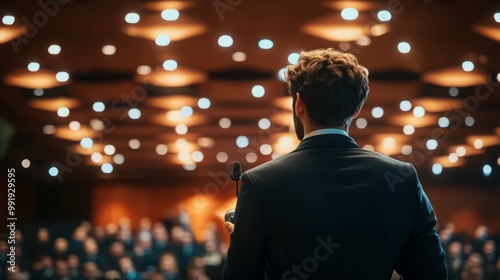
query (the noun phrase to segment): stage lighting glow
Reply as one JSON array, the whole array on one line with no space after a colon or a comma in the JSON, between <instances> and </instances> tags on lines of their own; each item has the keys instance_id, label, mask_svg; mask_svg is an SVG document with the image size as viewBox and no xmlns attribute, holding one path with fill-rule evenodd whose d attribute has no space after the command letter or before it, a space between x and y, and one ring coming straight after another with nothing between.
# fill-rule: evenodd
<instances>
[{"instance_id":1,"label":"stage lighting glow","mask_svg":"<svg viewBox=\"0 0 500 280\"><path fill-rule=\"evenodd\" d=\"M27 69L31 72L37 72L40 68L40 64L37 62L31 62L27 65Z\"/></svg>"},{"instance_id":2,"label":"stage lighting glow","mask_svg":"<svg viewBox=\"0 0 500 280\"><path fill-rule=\"evenodd\" d=\"M48 48L48 53L54 55L56 55L60 53L61 51L61 47L58 45L53 44L55 45L50 45Z\"/></svg>"},{"instance_id":3,"label":"stage lighting glow","mask_svg":"<svg viewBox=\"0 0 500 280\"><path fill-rule=\"evenodd\" d=\"M112 155L116 152L116 148L113 145L109 144L107 145L105 145L104 150L103 148L105 154L108 155Z\"/></svg>"},{"instance_id":4,"label":"stage lighting glow","mask_svg":"<svg viewBox=\"0 0 500 280\"><path fill-rule=\"evenodd\" d=\"M104 47L103 45L102 51L104 55L114 55L116 52L116 47L112 45L105 45Z\"/></svg>"},{"instance_id":5,"label":"stage lighting glow","mask_svg":"<svg viewBox=\"0 0 500 280\"><path fill-rule=\"evenodd\" d=\"M369 46L371 44L371 40L370 37L366 36L367 35L364 35L360 36L357 40L356 38L356 43L361 46Z\"/></svg>"},{"instance_id":6,"label":"stage lighting glow","mask_svg":"<svg viewBox=\"0 0 500 280\"><path fill-rule=\"evenodd\" d=\"M67 82L69 79L69 73L64 71L61 71L55 74L57 75L55 77L57 81L62 82Z\"/></svg>"},{"instance_id":7,"label":"stage lighting glow","mask_svg":"<svg viewBox=\"0 0 500 280\"><path fill-rule=\"evenodd\" d=\"M259 49L260 48L266 50L273 48L274 44L274 42L272 40L268 39L263 39L258 42Z\"/></svg>"},{"instance_id":8,"label":"stage lighting glow","mask_svg":"<svg viewBox=\"0 0 500 280\"><path fill-rule=\"evenodd\" d=\"M183 168L187 171L194 171L196 169L197 165L195 162L188 162L183 164Z\"/></svg>"},{"instance_id":9,"label":"stage lighting glow","mask_svg":"<svg viewBox=\"0 0 500 280\"><path fill-rule=\"evenodd\" d=\"M266 118L263 118L259 120L258 125L260 129L264 130L269 129L271 125L271 121L270 120Z\"/></svg>"},{"instance_id":10,"label":"stage lighting glow","mask_svg":"<svg viewBox=\"0 0 500 280\"><path fill-rule=\"evenodd\" d=\"M406 135L412 135L415 131L415 127L412 125L405 125L403 128L403 133Z\"/></svg>"},{"instance_id":11,"label":"stage lighting glow","mask_svg":"<svg viewBox=\"0 0 500 280\"><path fill-rule=\"evenodd\" d=\"M356 125L359 129L363 129L367 127L367 120L364 118L358 118L356 121Z\"/></svg>"},{"instance_id":12,"label":"stage lighting glow","mask_svg":"<svg viewBox=\"0 0 500 280\"><path fill-rule=\"evenodd\" d=\"M392 15L389 11L385 10L382 10L377 13L377 18L382 22L386 22L391 20L392 16Z\"/></svg>"},{"instance_id":13,"label":"stage lighting glow","mask_svg":"<svg viewBox=\"0 0 500 280\"><path fill-rule=\"evenodd\" d=\"M66 107L60 107L57 111L57 115L60 117L68 117L70 113L70 110Z\"/></svg>"},{"instance_id":14,"label":"stage lighting glow","mask_svg":"<svg viewBox=\"0 0 500 280\"><path fill-rule=\"evenodd\" d=\"M170 44L171 40L169 36L165 34L161 34L156 37L155 42L158 46L166 46Z\"/></svg>"},{"instance_id":15,"label":"stage lighting glow","mask_svg":"<svg viewBox=\"0 0 500 280\"><path fill-rule=\"evenodd\" d=\"M372 110L372 116L375 118L381 118L384 114L384 110L380 107L374 107Z\"/></svg>"},{"instance_id":16,"label":"stage lighting glow","mask_svg":"<svg viewBox=\"0 0 500 280\"><path fill-rule=\"evenodd\" d=\"M233 44L233 38L231 36L227 35L223 35L219 37L218 42L219 46L224 47L231 47Z\"/></svg>"},{"instance_id":17,"label":"stage lighting glow","mask_svg":"<svg viewBox=\"0 0 500 280\"><path fill-rule=\"evenodd\" d=\"M252 89L252 95L257 98L260 98L264 96L265 94L265 88L263 86L259 85L255 85Z\"/></svg>"},{"instance_id":18,"label":"stage lighting glow","mask_svg":"<svg viewBox=\"0 0 500 280\"><path fill-rule=\"evenodd\" d=\"M167 146L163 144L160 144L156 146L156 149L155 149L158 155L166 155L168 151L168 150Z\"/></svg>"},{"instance_id":19,"label":"stage lighting glow","mask_svg":"<svg viewBox=\"0 0 500 280\"><path fill-rule=\"evenodd\" d=\"M69 128L74 131L75 131L79 130L81 126L79 122L77 121L71 121L69 124Z\"/></svg>"},{"instance_id":20,"label":"stage lighting glow","mask_svg":"<svg viewBox=\"0 0 500 280\"><path fill-rule=\"evenodd\" d=\"M22 167L27 168L29 168L31 163L29 159L24 159L21 163Z\"/></svg>"},{"instance_id":21,"label":"stage lighting glow","mask_svg":"<svg viewBox=\"0 0 500 280\"><path fill-rule=\"evenodd\" d=\"M411 48L410 44L407 42L400 42L397 47L398 47L399 52L405 54L410 52Z\"/></svg>"},{"instance_id":22,"label":"stage lighting glow","mask_svg":"<svg viewBox=\"0 0 500 280\"><path fill-rule=\"evenodd\" d=\"M136 108L133 108L128 111L128 116L132 119L136 120L140 118L141 116L141 112L140 110Z\"/></svg>"},{"instance_id":23,"label":"stage lighting glow","mask_svg":"<svg viewBox=\"0 0 500 280\"><path fill-rule=\"evenodd\" d=\"M169 9L162 11L161 16L164 20L169 21L174 21L178 19L180 15L179 11L175 9Z\"/></svg>"},{"instance_id":24,"label":"stage lighting glow","mask_svg":"<svg viewBox=\"0 0 500 280\"><path fill-rule=\"evenodd\" d=\"M341 17L345 20L354 20L358 17L359 13L356 9L352 8L346 8L341 11Z\"/></svg>"},{"instance_id":25,"label":"stage lighting glow","mask_svg":"<svg viewBox=\"0 0 500 280\"><path fill-rule=\"evenodd\" d=\"M228 158L228 157L227 153L223 152L219 152L218 154L217 152L216 158L218 162L223 163L227 162Z\"/></svg>"},{"instance_id":26,"label":"stage lighting glow","mask_svg":"<svg viewBox=\"0 0 500 280\"><path fill-rule=\"evenodd\" d=\"M233 52L232 59L237 62L242 62L246 60L247 59L247 55L243 52L235 52L234 54Z\"/></svg>"},{"instance_id":27,"label":"stage lighting glow","mask_svg":"<svg viewBox=\"0 0 500 280\"><path fill-rule=\"evenodd\" d=\"M130 24L135 24L139 22L140 20L140 15L132 12L133 13L128 13L125 17L125 21Z\"/></svg>"},{"instance_id":28,"label":"stage lighting glow","mask_svg":"<svg viewBox=\"0 0 500 280\"><path fill-rule=\"evenodd\" d=\"M92 107L95 112L103 112L105 109L105 104L102 102L95 102Z\"/></svg>"},{"instance_id":29,"label":"stage lighting glow","mask_svg":"<svg viewBox=\"0 0 500 280\"><path fill-rule=\"evenodd\" d=\"M470 71L474 70L474 63L470 61L464 61L462 64L462 66L463 70L467 72L472 72Z\"/></svg>"},{"instance_id":30,"label":"stage lighting glow","mask_svg":"<svg viewBox=\"0 0 500 280\"><path fill-rule=\"evenodd\" d=\"M221 118L219 121L219 126L224 129L226 129L230 127L231 127L231 120L228 118Z\"/></svg>"}]
</instances>

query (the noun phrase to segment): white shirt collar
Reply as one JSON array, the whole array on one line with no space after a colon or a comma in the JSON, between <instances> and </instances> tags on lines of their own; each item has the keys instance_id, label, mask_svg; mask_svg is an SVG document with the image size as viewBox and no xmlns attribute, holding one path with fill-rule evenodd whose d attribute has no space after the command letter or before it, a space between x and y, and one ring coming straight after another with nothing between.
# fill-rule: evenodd
<instances>
[{"instance_id":1,"label":"white shirt collar","mask_svg":"<svg viewBox=\"0 0 500 280\"><path fill-rule=\"evenodd\" d=\"M320 135L333 134L348 136L348 134L346 131L339 129L332 128L329 128L325 129L321 129L315 130L311 132L304 136L303 140L307 138Z\"/></svg>"}]
</instances>

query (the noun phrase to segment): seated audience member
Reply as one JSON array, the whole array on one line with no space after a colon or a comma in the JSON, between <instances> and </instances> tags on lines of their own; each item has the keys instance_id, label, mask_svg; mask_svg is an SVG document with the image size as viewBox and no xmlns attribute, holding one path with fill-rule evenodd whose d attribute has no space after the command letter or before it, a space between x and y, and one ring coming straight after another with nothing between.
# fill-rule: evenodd
<instances>
[{"instance_id":1,"label":"seated audience member","mask_svg":"<svg viewBox=\"0 0 500 280\"><path fill-rule=\"evenodd\" d=\"M481 255L477 253L471 253L467 259L464 265L463 271L461 277L462 280L484 280L483 261Z\"/></svg>"},{"instance_id":2,"label":"seated audience member","mask_svg":"<svg viewBox=\"0 0 500 280\"><path fill-rule=\"evenodd\" d=\"M181 246L178 251L173 252L176 254L177 260L179 266L180 274L182 277L186 276L187 268L189 264L194 257L203 255L201 249L194 239L193 234L187 231L183 231L181 238Z\"/></svg>"},{"instance_id":3,"label":"seated audience member","mask_svg":"<svg viewBox=\"0 0 500 280\"><path fill-rule=\"evenodd\" d=\"M43 256L46 256L51 254L52 250L52 246L50 240L50 235L48 230L49 229L41 227L43 228L38 229L36 239L32 247L32 258L35 260L39 259Z\"/></svg>"},{"instance_id":4,"label":"seated audience member","mask_svg":"<svg viewBox=\"0 0 500 280\"><path fill-rule=\"evenodd\" d=\"M67 262L69 270L69 275L72 280L79 280L83 279L83 276L80 269L80 261L79 257L75 254L69 254L67 258Z\"/></svg>"},{"instance_id":5,"label":"seated audience member","mask_svg":"<svg viewBox=\"0 0 500 280\"><path fill-rule=\"evenodd\" d=\"M119 259L125 256L125 249L124 245L120 242L119 241L115 241L110 245L109 250L105 264L104 271L112 271L110 270L118 271L120 270L119 263Z\"/></svg>"},{"instance_id":6,"label":"seated audience member","mask_svg":"<svg viewBox=\"0 0 500 280\"><path fill-rule=\"evenodd\" d=\"M152 234L153 239L152 242L152 254L159 256L170 249L169 246L170 246L169 241L169 236L167 231L165 227L162 223L156 223L153 225Z\"/></svg>"},{"instance_id":7,"label":"seated audience member","mask_svg":"<svg viewBox=\"0 0 500 280\"><path fill-rule=\"evenodd\" d=\"M171 280L181 280L180 276L179 275L179 269L175 255L173 253L167 252L160 257L158 266L158 270L164 278L164 279Z\"/></svg>"},{"instance_id":8,"label":"seated audience member","mask_svg":"<svg viewBox=\"0 0 500 280\"><path fill-rule=\"evenodd\" d=\"M133 255L132 259L135 266L139 271L155 271L158 261L160 254L153 254L152 245L152 237L148 234L142 233L144 234L139 235L138 239L134 248Z\"/></svg>"},{"instance_id":9,"label":"seated audience member","mask_svg":"<svg viewBox=\"0 0 500 280\"><path fill-rule=\"evenodd\" d=\"M134 246L134 242L132 233L130 229L128 228L120 228L117 233L117 241L121 242L124 246L126 252L131 253L132 253Z\"/></svg>"},{"instance_id":10,"label":"seated audience member","mask_svg":"<svg viewBox=\"0 0 500 280\"><path fill-rule=\"evenodd\" d=\"M64 238L58 237L54 242L53 259L54 261L61 260L66 260L66 259L69 254L68 241Z\"/></svg>"},{"instance_id":11,"label":"seated audience member","mask_svg":"<svg viewBox=\"0 0 500 280\"><path fill-rule=\"evenodd\" d=\"M215 279L209 278L205 273L203 269L198 267L189 267L187 271L187 275L185 279L188 280L217 280Z\"/></svg>"},{"instance_id":12,"label":"seated audience member","mask_svg":"<svg viewBox=\"0 0 500 280\"><path fill-rule=\"evenodd\" d=\"M454 241L449 245L447 253L447 260L448 276L448 280L460 280L460 278L462 271L464 263L464 261L462 253L462 246L460 242Z\"/></svg>"},{"instance_id":13,"label":"seated audience member","mask_svg":"<svg viewBox=\"0 0 500 280\"><path fill-rule=\"evenodd\" d=\"M105 227L106 237L106 245L109 246L109 244L110 244L116 241L116 237L118 229L118 227L116 224L112 223L108 223Z\"/></svg>"},{"instance_id":14,"label":"seated audience member","mask_svg":"<svg viewBox=\"0 0 500 280\"><path fill-rule=\"evenodd\" d=\"M216 242L213 240L206 241L204 246L205 252L202 259L204 264L206 273L208 277L212 280L216 280L223 279L223 266L224 268L223 256L218 247Z\"/></svg>"},{"instance_id":15,"label":"seated audience member","mask_svg":"<svg viewBox=\"0 0 500 280\"><path fill-rule=\"evenodd\" d=\"M144 217L140 219L139 223L139 227L136 234L136 239L140 239L141 235L144 238L145 235L149 235L152 239L152 224L151 219L147 218L148 217Z\"/></svg>"},{"instance_id":16,"label":"seated audience member","mask_svg":"<svg viewBox=\"0 0 500 280\"><path fill-rule=\"evenodd\" d=\"M496 264L497 260L496 249L496 245L494 240L489 240L484 243L482 252L482 256L484 261L484 266L483 264L485 279L488 280L492 279L496 280Z\"/></svg>"},{"instance_id":17,"label":"seated audience member","mask_svg":"<svg viewBox=\"0 0 500 280\"><path fill-rule=\"evenodd\" d=\"M97 227L93 227L91 236L95 239L98 245L99 251L103 252L104 251L106 250L107 246L109 246L109 244L107 242L106 236L106 232L104 228L99 226L95 226Z\"/></svg>"},{"instance_id":18,"label":"seated audience member","mask_svg":"<svg viewBox=\"0 0 500 280\"><path fill-rule=\"evenodd\" d=\"M91 262L95 263L98 267L98 268L102 270L104 266L104 258L99 251L99 249L97 245L97 243L94 239L89 237L85 239L83 248L84 252L81 259L83 263L87 262Z\"/></svg>"},{"instance_id":19,"label":"seated audience member","mask_svg":"<svg viewBox=\"0 0 500 280\"><path fill-rule=\"evenodd\" d=\"M71 280L71 278L69 275L69 268L67 262L64 260L59 260L55 261L55 270L54 277L51 279L56 280Z\"/></svg>"},{"instance_id":20,"label":"seated audience member","mask_svg":"<svg viewBox=\"0 0 500 280\"><path fill-rule=\"evenodd\" d=\"M53 260L52 259L49 255L44 255L46 256L41 256L39 261L35 263L34 263L32 279L38 279L42 280L47 279L52 279L54 276Z\"/></svg>"},{"instance_id":21,"label":"seated audience member","mask_svg":"<svg viewBox=\"0 0 500 280\"><path fill-rule=\"evenodd\" d=\"M122 256L119 260L120 273L121 277L120 279L127 280L141 280L143 279L137 271L134 266L131 259L126 256Z\"/></svg>"},{"instance_id":22,"label":"seated audience member","mask_svg":"<svg viewBox=\"0 0 500 280\"><path fill-rule=\"evenodd\" d=\"M489 232L488 228L484 225L480 225L475 231L474 235L474 239L472 243L473 251L473 252L480 253L482 252L484 244L489 238Z\"/></svg>"},{"instance_id":23,"label":"seated audience member","mask_svg":"<svg viewBox=\"0 0 500 280\"><path fill-rule=\"evenodd\" d=\"M79 226L73 231L71 239L69 243L69 251L80 256L84 254L84 243L87 238L88 237L86 228L84 227Z\"/></svg>"},{"instance_id":24,"label":"seated audience member","mask_svg":"<svg viewBox=\"0 0 500 280\"><path fill-rule=\"evenodd\" d=\"M98 268L97 264L94 262L85 262L83 265L83 278L86 280L100 280L104 279L101 272Z\"/></svg>"}]
</instances>

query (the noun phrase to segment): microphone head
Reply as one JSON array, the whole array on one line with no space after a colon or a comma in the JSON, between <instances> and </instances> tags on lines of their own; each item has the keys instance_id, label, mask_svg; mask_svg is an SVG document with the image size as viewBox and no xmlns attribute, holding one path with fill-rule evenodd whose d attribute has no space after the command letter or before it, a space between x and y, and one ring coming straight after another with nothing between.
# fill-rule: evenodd
<instances>
[{"instance_id":1,"label":"microphone head","mask_svg":"<svg viewBox=\"0 0 500 280\"><path fill-rule=\"evenodd\" d=\"M236 209L232 208L228 210L225 214L224 219L226 222L230 222L234 224L234 220L235 210Z\"/></svg>"},{"instance_id":2,"label":"microphone head","mask_svg":"<svg viewBox=\"0 0 500 280\"><path fill-rule=\"evenodd\" d=\"M239 181L241 179L242 173L242 169L240 163L237 161L235 161L232 165L231 179L234 181Z\"/></svg>"}]
</instances>

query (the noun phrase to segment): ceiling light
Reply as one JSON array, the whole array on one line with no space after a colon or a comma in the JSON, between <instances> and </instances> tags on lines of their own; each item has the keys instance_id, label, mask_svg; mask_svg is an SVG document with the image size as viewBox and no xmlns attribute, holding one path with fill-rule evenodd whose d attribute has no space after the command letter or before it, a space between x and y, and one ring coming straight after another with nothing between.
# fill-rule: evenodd
<instances>
[{"instance_id":1,"label":"ceiling light","mask_svg":"<svg viewBox=\"0 0 500 280\"><path fill-rule=\"evenodd\" d=\"M386 10L382 10L377 13L377 18L382 22L386 22L391 20L392 16L390 12Z\"/></svg>"},{"instance_id":2,"label":"ceiling light","mask_svg":"<svg viewBox=\"0 0 500 280\"><path fill-rule=\"evenodd\" d=\"M263 86L259 85L255 85L252 89L252 95L257 98L260 98L264 96L265 92L265 90Z\"/></svg>"},{"instance_id":3,"label":"ceiling light","mask_svg":"<svg viewBox=\"0 0 500 280\"><path fill-rule=\"evenodd\" d=\"M492 171L492 167L491 166L487 164L488 165L484 165L483 168L483 172L484 176L488 176L490 175Z\"/></svg>"},{"instance_id":4,"label":"ceiling light","mask_svg":"<svg viewBox=\"0 0 500 280\"><path fill-rule=\"evenodd\" d=\"M91 154L91 160L95 163L99 163L101 162L103 158L101 153L95 152Z\"/></svg>"},{"instance_id":5,"label":"ceiling light","mask_svg":"<svg viewBox=\"0 0 500 280\"><path fill-rule=\"evenodd\" d=\"M260 129L265 130L269 128L270 128L271 125L271 121L270 120L266 118L263 118L259 120L258 125Z\"/></svg>"},{"instance_id":6,"label":"ceiling light","mask_svg":"<svg viewBox=\"0 0 500 280\"><path fill-rule=\"evenodd\" d=\"M11 15L4 15L2 19L2 23L6 25L13 25L15 21L15 17Z\"/></svg>"},{"instance_id":7,"label":"ceiling light","mask_svg":"<svg viewBox=\"0 0 500 280\"><path fill-rule=\"evenodd\" d=\"M341 17L346 20L354 20L358 17L359 13L356 9L352 8L346 8L341 11Z\"/></svg>"},{"instance_id":8,"label":"ceiling light","mask_svg":"<svg viewBox=\"0 0 500 280\"><path fill-rule=\"evenodd\" d=\"M67 82L69 79L69 75L68 73L64 71L61 71L56 73L55 77L58 82Z\"/></svg>"},{"instance_id":9,"label":"ceiling light","mask_svg":"<svg viewBox=\"0 0 500 280\"><path fill-rule=\"evenodd\" d=\"M474 68L474 63L470 61L464 61L462 64L462 69L466 72L471 72Z\"/></svg>"},{"instance_id":10,"label":"ceiling light","mask_svg":"<svg viewBox=\"0 0 500 280\"><path fill-rule=\"evenodd\" d=\"M403 100L402 102L401 100L400 107L401 111L405 111L404 112L411 110L412 106L411 102L407 100Z\"/></svg>"},{"instance_id":11,"label":"ceiling light","mask_svg":"<svg viewBox=\"0 0 500 280\"><path fill-rule=\"evenodd\" d=\"M95 112L103 112L105 109L105 104L102 102L95 102L92 107Z\"/></svg>"},{"instance_id":12,"label":"ceiling light","mask_svg":"<svg viewBox=\"0 0 500 280\"><path fill-rule=\"evenodd\" d=\"M74 131L75 131L79 130L81 126L79 122L77 121L71 121L69 124L69 128Z\"/></svg>"},{"instance_id":13,"label":"ceiling light","mask_svg":"<svg viewBox=\"0 0 500 280\"><path fill-rule=\"evenodd\" d=\"M168 71L173 71L177 69L178 65L178 63L174 60L169 59L169 60L164 61L163 66L164 69Z\"/></svg>"},{"instance_id":14,"label":"ceiling light","mask_svg":"<svg viewBox=\"0 0 500 280\"><path fill-rule=\"evenodd\" d=\"M254 163L256 162L258 158L257 154L256 154L252 152L248 153L247 153L245 157L246 161L250 163Z\"/></svg>"},{"instance_id":15,"label":"ceiling light","mask_svg":"<svg viewBox=\"0 0 500 280\"><path fill-rule=\"evenodd\" d=\"M183 164L183 168L187 171L194 171L196 169L197 165L195 162L188 162Z\"/></svg>"},{"instance_id":16,"label":"ceiling light","mask_svg":"<svg viewBox=\"0 0 500 280\"><path fill-rule=\"evenodd\" d=\"M229 47L233 45L233 40L231 36L227 35L223 35L219 37L218 42L219 46L224 47Z\"/></svg>"},{"instance_id":17,"label":"ceiling light","mask_svg":"<svg viewBox=\"0 0 500 280\"><path fill-rule=\"evenodd\" d=\"M177 124L175 128L175 132L180 135L185 135L188 131L188 127L186 125L182 124Z\"/></svg>"},{"instance_id":18,"label":"ceiling light","mask_svg":"<svg viewBox=\"0 0 500 280\"><path fill-rule=\"evenodd\" d=\"M54 177L58 175L59 173L59 172L58 168L54 167L51 167L48 172L50 176Z\"/></svg>"},{"instance_id":19,"label":"ceiling light","mask_svg":"<svg viewBox=\"0 0 500 280\"><path fill-rule=\"evenodd\" d=\"M416 118L420 118L424 116L425 114L425 109L421 106L416 106L413 110L413 114Z\"/></svg>"},{"instance_id":20,"label":"ceiling light","mask_svg":"<svg viewBox=\"0 0 500 280\"><path fill-rule=\"evenodd\" d=\"M169 45L171 41L169 36L165 34L161 34L156 37L155 42L158 46L165 46Z\"/></svg>"},{"instance_id":21,"label":"ceiling light","mask_svg":"<svg viewBox=\"0 0 500 280\"><path fill-rule=\"evenodd\" d=\"M138 23L140 20L140 15L136 13L131 12L133 13L129 13L125 16L125 20L127 23L134 24Z\"/></svg>"},{"instance_id":22,"label":"ceiling light","mask_svg":"<svg viewBox=\"0 0 500 280\"><path fill-rule=\"evenodd\" d=\"M128 111L128 115L130 118L135 120L140 118L141 116L141 112L140 110L136 108L133 108Z\"/></svg>"},{"instance_id":23,"label":"ceiling light","mask_svg":"<svg viewBox=\"0 0 500 280\"><path fill-rule=\"evenodd\" d=\"M465 147L461 146L460 146L456 148L456 154L460 157L461 157L465 156L466 152L466 151Z\"/></svg>"},{"instance_id":24,"label":"ceiling light","mask_svg":"<svg viewBox=\"0 0 500 280\"><path fill-rule=\"evenodd\" d=\"M148 75L150 74L152 69L151 68L150 66L146 65L142 65L138 66L136 70L139 75Z\"/></svg>"},{"instance_id":25,"label":"ceiling light","mask_svg":"<svg viewBox=\"0 0 500 280\"><path fill-rule=\"evenodd\" d=\"M198 162L202 162L204 158L204 157L203 153L199 151L194 151L196 152L193 152L191 156L193 160L193 161Z\"/></svg>"},{"instance_id":26,"label":"ceiling light","mask_svg":"<svg viewBox=\"0 0 500 280\"><path fill-rule=\"evenodd\" d=\"M273 48L274 44L274 42L272 40L268 39L263 39L258 42L259 49L260 48L265 50Z\"/></svg>"},{"instance_id":27,"label":"ceiling light","mask_svg":"<svg viewBox=\"0 0 500 280\"><path fill-rule=\"evenodd\" d=\"M241 135L243 136L238 136L236 140L236 143L239 148L245 148L249 145L249 141L248 137Z\"/></svg>"},{"instance_id":28,"label":"ceiling light","mask_svg":"<svg viewBox=\"0 0 500 280\"><path fill-rule=\"evenodd\" d=\"M381 118L383 116L384 112L384 110L380 107L374 107L372 110L372 116L375 118Z\"/></svg>"},{"instance_id":29,"label":"ceiling light","mask_svg":"<svg viewBox=\"0 0 500 280\"><path fill-rule=\"evenodd\" d=\"M112 165L109 163L104 163L101 167L101 171L106 174L109 174L113 172L113 165Z\"/></svg>"},{"instance_id":30,"label":"ceiling light","mask_svg":"<svg viewBox=\"0 0 500 280\"><path fill-rule=\"evenodd\" d=\"M180 15L179 11L175 9L169 9L162 11L161 16L164 20L169 21L174 21L178 19Z\"/></svg>"},{"instance_id":31,"label":"ceiling light","mask_svg":"<svg viewBox=\"0 0 500 280\"><path fill-rule=\"evenodd\" d=\"M267 144L263 144L262 146L261 144L259 151L260 149L261 154L265 155L269 155L273 152L272 147L271 145Z\"/></svg>"},{"instance_id":32,"label":"ceiling light","mask_svg":"<svg viewBox=\"0 0 500 280\"><path fill-rule=\"evenodd\" d=\"M193 111L192 107L188 106L183 106L180 111L183 116L185 117L189 117L193 115Z\"/></svg>"},{"instance_id":33,"label":"ceiling light","mask_svg":"<svg viewBox=\"0 0 500 280\"><path fill-rule=\"evenodd\" d=\"M232 59L237 62L242 62L246 60L247 58L246 54L243 52L235 52L234 54L233 52Z\"/></svg>"},{"instance_id":34,"label":"ceiling light","mask_svg":"<svg viewBox=\"0 0 500 280\"><path fill-rule=\"evenodd\" d=\"M500 13L495 13L494 16L494 20L498 23L500 23Z\"/></svg>"},{"instance_id":35,"label":"ceiling light","mask_svg":"<svg viewBox=\"0 0 500 280\"><path fill-rule=\"evenodd\" d=\"M411 48L410 44L407 42L400 42L397 47L398 47L399 52L405 54L410 52Z\"/></svg>"},{"instance_id":36,"label":"ceiling light","mask_svg":"<svg viewBox=\"0 0 500 280\"><path fill-rule=\"evenodd\" d=\"M87 149L92 148L93 144L93 140L90 138L86 138L88 137L84 138L80 141L80 144L82 148Z\"/></svg>"},{"instance_id":37,"label":"ceiling light","mask_svg":"<svg viewBox=\"0 0 500 280\"><path fill-rule=\"evenodd\" d=\"M364 35L360 36L357 40L356 38L356 43L361 46L369 46L371 44L371 40L370 37L366 36L367 35Z\"/></svg>"},{"instance_id":38,"label":"ceiling light","mask_svg":"<svg viewBox=\"0 0 500 280\"><path fill-rule=\"evenodd\" d=\"M40 64L36 62L30 62L27 67L27 69L31 72L37 72L40 68Z\"/></svg>"},{"instance_id":39,"label":"ceiling light","mask_svg":"<svg viewBox=\"0 0 500 280\"><path fill-rule=\"evenodd\" d=\"M31 163L29 159L24 159L21 163L22 167L27 168L29 168Z\"/></svg>"},{"instance_id":40,"label":"ceiling light","mask_svg":"<svg viewBox=\"0 0 500 280\"><path fill-rule=\"evenodd\" d=\"M456 153L450 153L448 157L448 161L451 163L455 163L457 162L459 157L458 156Z\"/></svg>"},{"instance_id":41,"label":"ceiling light","mask_svg":"<svg viewBox=\"0 0 500 280\"><path fill-rule=\"evenodd\" d=\"M286 76L287 68L285 67L279 70L277 75L278 79L279 80L283 82L287 81L286 80Z\"/></svg>"},{"instance_id":42,"label":"ceiling light","mask_svg":"<svg viewBox=\"0 0 500 280\"><path fill-rule=\"evenodd\" d=\"M158 146L157 144L155 151L156 149L157 154L162 155L163 155L167 154L168 150L167 146L163 144L159 144Z\"/></svg>"},{"instance_id":43,"label":"ceiling light","mask_svg":"<svg viewBox=\"0 0 500 280\"><path fill-rule=\"evenodd\" d=\"M69 116L70 112L70 110L66 107L60 107L57 111L57 115L60 117L65 117Z\"/></svg>"},{"instance_id":44,"label":"ceiling light","mask_svg":"<svg viewBox=\"0 0 500 280\"><path fill-rule=\"evenodd\" d=\"M466 126L470 126L469 127L474 125L475 121L475 120L472 116L468 116L466 117L464 123L465 121Z\"/></svg>"},{"instance_id":45,"label":"ceiling light","mask_svg":"<svg viewBox=\"0 0 500 280\"><path fill-rule=\"evenodd\" d=\"M124 156L120 154L115 154L113 157L113 162L117 164L123 164L124 162Z\"/></svg>"},{"instance_id":46,"label":"ceiling light","mask_svg":"<svg viewBox=\"0 0 500 280\"><path fill-rule=\"evenodd\" d=\"M430 139L426 142L426 146L428 150L435 150L438 146L438 142L434 139Z\"/></svg>"},{"instance_id":47,"label":"ceiling light","mask_svg":"<svg viewBox=\"0 0 500 280\"><path fill-rule=\"evenodd\" d=\"M45 125L43 128L43 133L47 135L50 135L55 133L56 131L56 129L54 125Z\"/></svg>"},{"instance_id":48,"label":"ceiling light","mask_svg":"<svg viewBox=\"0 0 500 280\"><path fill-rule=\"evenodd\" d=\"M211 104L210 100L207 98L200 98L198 101L198 107L201 109L206 109L210 108Z\"/></svg>"},{"instance_id":49,"label":"ceiling light","mask_svg":"<svg viewBox=\"0 0 500 280\"><path fill-rule=\"evenodd\" d=\"M438 175L442 173L443 169L442 165L438 163L434 163L436 164L433 164L432 168L432 172L436 175Z\"/></svg>"},{"instance_id":50,"label":"ceiling light","mask_svg":"<svg viewBox=\"0 0 500 280\"><path fill-rule=\"evenodd\" d=\"M130 148L135 150L140 148L141 144L141 142L137 139L131 139L128 144Z\"/></svg>"},{"instance_id":51,"label":"ceiling light","mask_svg":"<svg viewBox=\"0 0 500 280\"><path fill-rule=\"evenodd\" d=\"M297 64L299 59L300 55L299 53L291 53L288 57L288 62L293 65Z\"/></svg>"},{"instance_id":52,"label":"ceiling light","mask_svg":"<svg viewBox=\"0 0 500 280\"><path fill-rule=\"evenodd\" d=\"M401 153L404 155L410 155L412 152L413 151L412 146L408 145L405 145L401 147Z\"/></svg>"},{"instance_id":53,"label":"ceiling light","mask_svg":"<svg viewBox=\"0 0 500 280\"><path fill-rule=\"evenodd\" d=\"M444 128L448 127L450 123L449 119L446 117L441 117L440 119L439 117L438 123L439 127Z\"/></svg>"},{"instance_id":54,"label":"ceiling light","mask_svg":"<svg viewBox=\"0 0 500 280\"><path fill-rule=\"evenodd\" d=\"M116 52L116 47L112 45L105 45L104 47L103 45L102 51L104 55L114 55Z\"/></svg>"},{"instance_id":55,"label":"ceiling light","mask_svg":"<svg viewBox=\"0 0 500 280\"><path fill-rule=\"evenodd\" d=\"M61 51L61 47L58 45L50 45L48 48L48 53L54 55L56 55L60 53Z\"/></svg>"},{"instance_id":56,"label":"ceiling light","mask_svg":"<svg viewBox=\"0 0 500 280\"><path fill-rule=\"evenodd\" d=\"M454 87L451 87L449 90L449 92L450 96L454 97L458 96L459 92L458 88Z\"/></svg>"}]
</instances>

